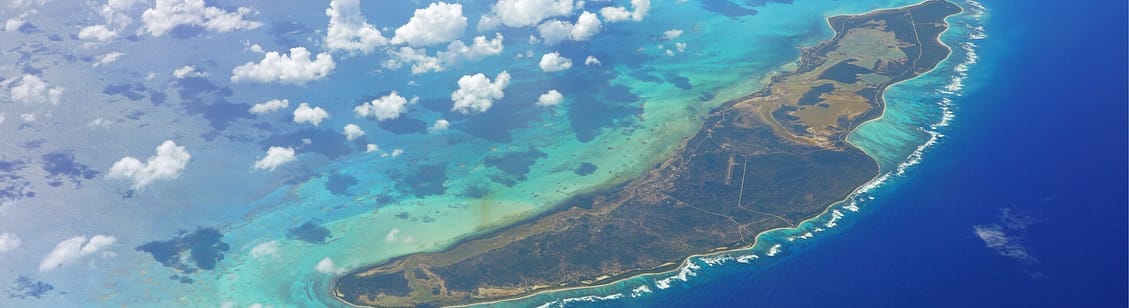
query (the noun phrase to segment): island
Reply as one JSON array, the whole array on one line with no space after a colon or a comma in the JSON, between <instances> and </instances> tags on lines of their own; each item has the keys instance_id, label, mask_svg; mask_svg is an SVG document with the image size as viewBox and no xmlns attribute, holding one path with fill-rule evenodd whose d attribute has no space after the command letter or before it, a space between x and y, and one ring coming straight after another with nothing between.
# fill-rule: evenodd
<instances>
[{"instance_id":1,"label":"island","mask_svg":"<svg viewBox=\"0 0 1129 308\"><path fill-rule=\"evenodd\" d=\"M334 280L331 291L341 301L360 306L437 306L481 303L519 297L555 289L598 285L646 273L671 271L692 255L751 247L760 232L792 226L818 215L879 174L877 161L846 141L846 136L864 122L880 117L884 109L883 93L889 86L927 72L947 58L951 50L938 39L948 26L944 18L962 11L960 7L944 0L930 0L911 6L828 18L829 25L835 31L833 38L804 49L795 69L772 78L763 90L726 103L710 112L700 129L667 158L640 177L615 186L573 198L536 217L459 242L442 251L412 254L351 272Z\"/></svg>"}]
</instances>

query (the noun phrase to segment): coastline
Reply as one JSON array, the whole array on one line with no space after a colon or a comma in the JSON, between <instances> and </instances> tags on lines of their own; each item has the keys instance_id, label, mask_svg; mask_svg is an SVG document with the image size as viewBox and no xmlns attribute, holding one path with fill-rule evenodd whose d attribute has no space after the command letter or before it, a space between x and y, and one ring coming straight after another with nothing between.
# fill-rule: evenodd
<instances>
[{"instance_id":1,"label":"coastline","mask_svg":"<svg viewBox=\"0 0 1129 308\"><path fill-rule=\"evenodd\" d=\"M800 230L804 226L828 215L835 207L850 201L851 199L883 182L890 174L881 168L881 164L875 155L847 139L866 124L882 119L887 113L885 96L891 88L904 82L923 77L938 69L939 65L952 57L952 48L941 39L941 35L951 29L951 24L948 19L965 13L967 9L948 0L940 0L952 4L961 10L942 19L945 29L936 35L934 43L944 47L947 55L927 70L920 72L914 72L914 76L894 81L882 86L876 98L879 107L876 115L849 128L848 132L843 134L840 140L863 153L878 167L878 171L868 180L859 185L841 199L830 203L817 214L799 221L791 226L781 227L760 231L754 235L752 243L735 248L719 247L709 252L692 254L685 257L679 262L666 264L654 268L637 270L609 277L600 277L592 284L561 287L545 287L527 294L470 303L445 306L443 307L470 307L496 304L527 299L549 293L599 288L615 285L632 279L671 274L698 266L691 263L695 259L703 259L728 255L737 252L750 252L762 243L763 237L776 232L792 230ZM779 70L770 73L760 79L770 81L763 88L720 105L710 110L718 110L764 93L769 90L768 85L772 82L796 72ZM927 0L917 3L898 7L877 9L865 13L836 15L827 17L826 24L836 34L828 40L832 40L842 34L832 25L832 19L838 17L858 17L900 10L924 4L935 0ZM487 233L500 232L522 222L549 215L561 209L553 209L541 214L536 215ZM336 300L352 307L368 307L350 303L340 296L337 288L333 287L331 292ZM600 186L626 186L629 181ZM339 277L334 277L330 285L335 286ZM679 148L686 147L687 137ZM803 63L802 58L793 63ZM594 187L589 192L599 190ZM813 46L804 49L819 47Z\"/></svg>"}]
</instances>

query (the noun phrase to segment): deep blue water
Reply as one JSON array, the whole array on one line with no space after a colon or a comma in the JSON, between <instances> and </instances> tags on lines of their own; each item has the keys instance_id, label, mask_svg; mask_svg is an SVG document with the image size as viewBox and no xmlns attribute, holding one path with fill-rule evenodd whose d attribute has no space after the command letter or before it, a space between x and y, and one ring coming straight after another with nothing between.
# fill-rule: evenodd
<instances>
[{"instance_id":1,"label":"deep blue water","mask_svg":"<svg viewBox=\"0 0 1129 308\"><path fill-rule=\"evenodd\" d=\"M967 82L972 85L956 105L958 118L944 138L908 176L897 180L854 221L770 263L736 273L709 275L631 303L609 301L606 305L780 307L1126 307L1127 294L1127 177L1127 63L1126 2L1034 4L1030 2L1009 1L989 3L991 37L980 44L981 62ZM1010 239L1037 261L1025 262L999 254L973 233L974 226L1001 224L1004 212L1030 220L1024 229L1007 231Z\"/></svg>"}]
</instances>

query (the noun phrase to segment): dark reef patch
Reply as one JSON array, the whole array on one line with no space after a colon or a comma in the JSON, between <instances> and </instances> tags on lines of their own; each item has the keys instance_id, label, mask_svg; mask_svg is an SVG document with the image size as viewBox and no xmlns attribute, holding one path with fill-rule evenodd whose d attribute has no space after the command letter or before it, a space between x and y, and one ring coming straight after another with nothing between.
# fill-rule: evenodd
<instances>
[{"instance_id":1,"label":"dark reef patch","mask_svg":"<svg viewBox=\"0 0 1129 308\"><path fill-rule=\"evenodd\" d=\"M22 275L15 279L11 287L8 291L8 297L10 298L21 299L34 298L38 299L55 289L53 285L34 279L30 277Z\"/></svg>"},{"instance_id":2,"label":"dark reef patch","mask_svg":"<svg viewBox=\"0 0 1129 308\"><path fill-rule=\"evenodd\" d=\"M447 179L447 164L424 164L416 167L405 175L402 171L396 170L389 172L389 177L394 180L396 189L420 198L432 195L443 195L446 191L444 184Z\"/></svg>"},{"instance_id":3,"label":"dark reef patch","mask_svg":"<svg viewBox=\"0 0 1129 308\"><path fill-rule=\"evenodd\" d=\"M525 180L530 168L538 159L547 157L548 154L532 148L527 149L529 150L518 152L512 152L497 156L488 157L484 160L485 164L497 168L505 173L504 178L494 179L507 186L511 185L516 181L520 181Z\"/></svg>"},{"instance_id":4,"label":"dark reef patch","mask_svg":"<svg viewBox=\"0 0 1129 308\"><path fill-rule=\"evenodd\" d=\"M582 162L578 168L574 170L575 174L582 176L586 176L594 173L598 168L597 166L591 163L587 162Z\"/></svg>"},{"instance_id":5,"label":"dark reef patch","mask_svg":"<svg viewBox=\"0 0 1129 308\"><path fill-rule=\"evenodd\" d=\"M744 16L752 16L758 13L756 10L739 5L728 0L703 0L701 3L701 7L706 10L732 18L736 18Z\"/></svg>"},{"instance_id":6,"label":"dark reef patch","mask_svg":"<svg viewBox=\"0 0 1129 308\"><path fill-rule=\"evenodd\" d=\"M187 77L176 80L175 86L182 101L182 106L188 114L201 116L208 121L212 129L211 134L205 134L206 139L211 140L208 136L214 137L216 133L225 129L234 121L240 119L251 119L252 117L246 105L228 102L227 98L233 96L233 90L227 87L218 87L205 78L197 77Z\"/></svg>"},{"instance_id":7,"label":"dark reef patch","mask_svg":"<svg viewBox=\"0 0 1129 308\"><path fill-rule=\"evenodd\" d=\"M149 242L135 248L135 250L148 253L158 262L165 266L179 271L183 273L194 273L201 270L213 270L218 262L224 258L224 253L230 249L229 245L222 241L223 234L217 228L198 228L195 232L189 233L183 230L176 236L168 240ZM183 254L188 254L187 259L190 263L181 262Z\"/></svg>"},{"instance_id":8,"label":"dark reef patch","mask_svg":"<svg viewBox=\"0 0 1129 308\"><path fill-rule=\"evenodd\" d=\"M331 232L327 229L321 226L321 221L317 219L312 219L297 227L288 229L286 233L288 239L304 241L313 244L323 244L327 239L331 237Z\"/></svg>"},{"instance_id":9,"label":"dark reef patch","mask_svg":"<svg viewBox=\"0 0 1129 308\"><path fill-rule=\"evenodd\" d=\"M359 183L358 178L345 174L335 173L330 175L326 182L326 187L332 194L339 195L349 195L348 189Z\"/></svg>"},{"instance_id":10,"label":"dark reef patch","mask_svg":"<svg viewBox=\"0 0 1129 308\"><path fill-rule=\"evenodd\" d=\"M679 88L685 90L692 90L693 86L690 81L689 78L679 75L675 73L670 73L663 75L666 81Z\"/></svg>"},{"instance_id":11,"label":"dark reef patch","mask_svg":"<svg viewBox=\"0 0 1129 308\"><path fill-rule=\"evenodd\" d=\"M47 174L46 178L50 186L57 187L62 185L65 180L72 182L76 187L80 186L83 179L93 179L100 173L83 164L75 162L74 153L66 152L52 152L42 155L43 163L42 168Z\"/></svg>"},{"instance_id":12,"label":"dark reef patch","mask_svg":"<svg viewBox=\"0 0 1129 308\"><path fill-rule=\"evenodd\" d=\"M124 84L111 85L107 86L103 89L102 93L109 95L120 95L125 97L130 100L135 101L145 98L145 94L147 89L143 84L137 83L122 83Z\"/></svg>"},{"instance_id":13,"label":"dark reef patch","mask_svg":"<svg viewBox=\"0 0 1129 308\"><path fill-rule=\"evenodd\" d=\"M402 116L396 119L382 121L378 122L378 126L382 129L398 135L427 133L428 124L420 120Z\"/></svg>"}]
</instances>

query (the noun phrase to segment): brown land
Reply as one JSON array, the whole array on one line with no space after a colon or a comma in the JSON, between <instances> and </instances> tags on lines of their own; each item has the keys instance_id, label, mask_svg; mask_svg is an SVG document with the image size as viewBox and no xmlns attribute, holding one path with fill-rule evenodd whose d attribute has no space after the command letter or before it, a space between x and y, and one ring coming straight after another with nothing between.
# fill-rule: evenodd
<instances>
[{"instance_id":1,"label":"brown land","mask_svg":"<svg viewBox=\"0 0 1129 308\"><path fill-rule=\"evenodd\" d=\"M457 305L517 297L552 289L592 285L648 272L669 270L691 255L726 248L749 247L759 233L776 228L791 227L822 212L827 206L844 198L879 172L876 161L845 141L846 135L862 123L882 114L882 92L891 84L926 73L949 55L949 49L937 40L947 26L943 18L960 12L960 8L946 1L929 1L913 6L858 15L833 17L828 20L836 36L804 51L797 70L774 78L767 88L713 110L701 129L670 158L644 176L614 188L576 197L544 215L457 244L444 251L409 255L340 277L334 284L335 295L350 304L377 306Z\"/></svg>"}]
</instances>

